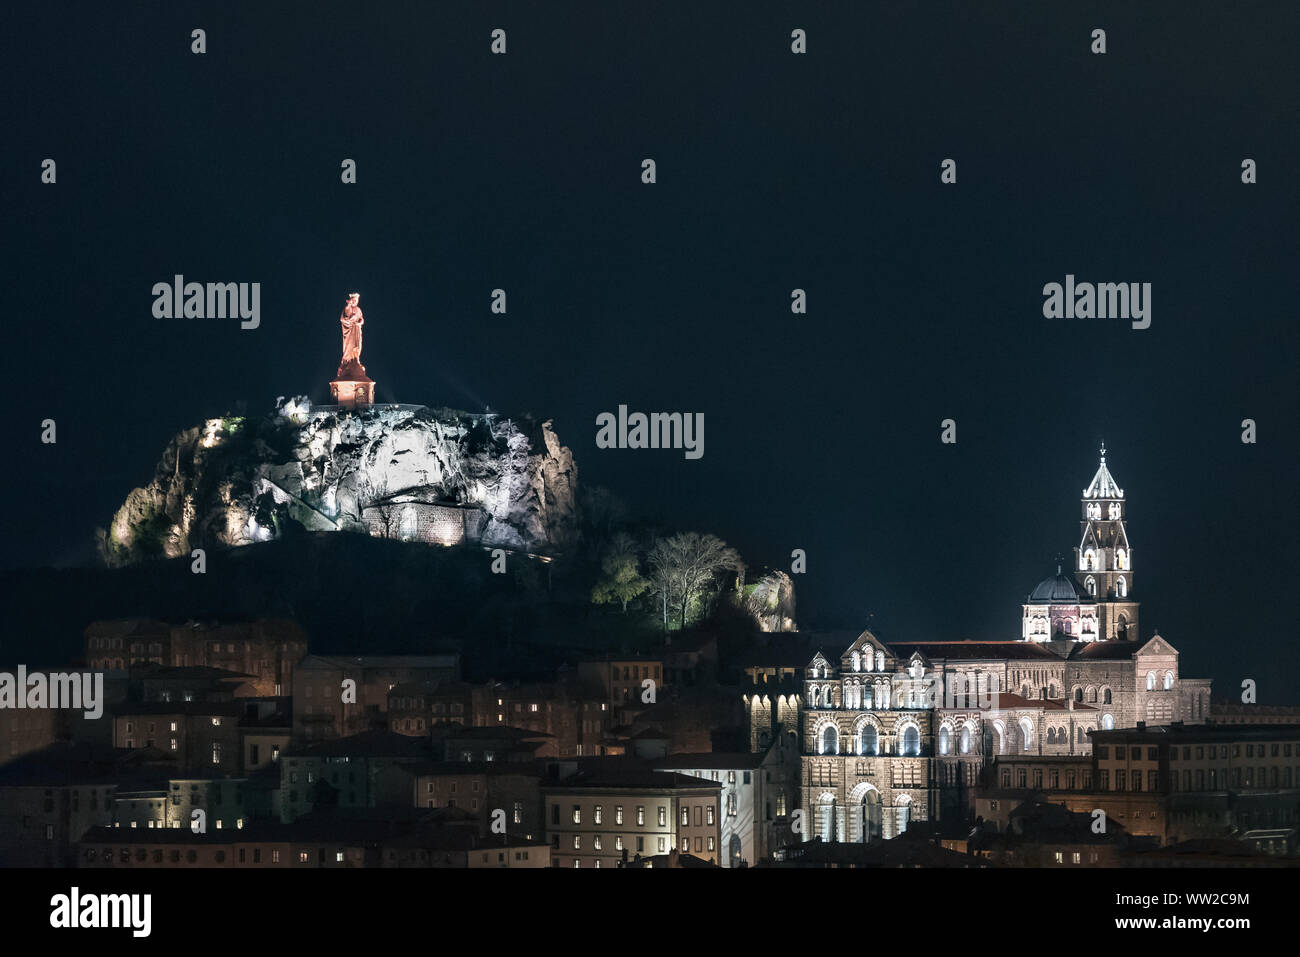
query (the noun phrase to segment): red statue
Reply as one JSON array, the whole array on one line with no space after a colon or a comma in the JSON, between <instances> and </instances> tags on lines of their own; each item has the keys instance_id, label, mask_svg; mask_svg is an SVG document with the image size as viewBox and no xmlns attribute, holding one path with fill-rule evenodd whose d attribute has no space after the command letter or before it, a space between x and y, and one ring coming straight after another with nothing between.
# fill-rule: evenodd
<instances>
[{"instance_id":1,"label":"red statue","mask_svg":"<svg viewBox=\"0 0 1300 957\"><path fill-rule=\"evenodd\" d=\"M365 375L365 367L359 362L362 348L362 328L364 324L364 317L359 305L359 292L350 293L345 306L339 318L342 328L342 359L337 374L338 379L360 378ZM359 368L360 376L355 374Z\"/></svg>"}]
</instances>

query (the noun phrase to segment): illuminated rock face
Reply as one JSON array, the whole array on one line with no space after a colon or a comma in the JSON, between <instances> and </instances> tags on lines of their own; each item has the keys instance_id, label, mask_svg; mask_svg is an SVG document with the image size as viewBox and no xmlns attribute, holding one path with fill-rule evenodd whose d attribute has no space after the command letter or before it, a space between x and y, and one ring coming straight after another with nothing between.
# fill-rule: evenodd
<instances>
[{"instance_id":1,"label":"illuminated rock face","mask_svg":"<svg viewBox=\"0 0 1300 957\"><path fill-rule=\"evenodd\" d=\"M132 491L100 538L101 553L109 564L123 564L148 558L186 556L194 548L242 545L276 538L295 525L314 531L342 531L443 545L478 544L545 553L562 550L576 531L576 467L569 449L561 445L550 424L417 406L377 406L362 410L314 409L306 398L281 399L274 413L259 420L237 418L215 419L178 434L166 448L152 483Z\"/></svg>"}]
</instances>

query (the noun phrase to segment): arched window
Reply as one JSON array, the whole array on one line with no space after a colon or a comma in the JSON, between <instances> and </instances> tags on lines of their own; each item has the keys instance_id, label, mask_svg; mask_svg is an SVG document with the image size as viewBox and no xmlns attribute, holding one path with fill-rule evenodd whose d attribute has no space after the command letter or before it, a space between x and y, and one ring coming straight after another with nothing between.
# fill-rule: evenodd
<instances>
[{"instance_id":1,"label":"arched window","mask_svg":"<svg viewBox=\"0 0 1300 957\"><path fill-rule=\"evenodd\" d=\"M1054 683L1049 683L1048 688L1048 698L1054 699L1056 696L1056 689Z\"/></svg>"},{"instance_id":2,"label":"arched window","mask_svg":"<svg viewBox=\"0 0 1300 957\"><path fill-rule=\"evenodd\" d=\"M1056 733L1054 728L1049 728L1047 732L1047 743L1050 745L1054 745L1056 742Z\"/></svg>"},{"instance_id":3,"label":"arched window","mask_svg":"<svg viewBox=\"0 0 1300 957\"><path fill-rule=\"evenodd\" d=\"M904 730L902 734L901 741L900 754L907 756L914 756L919 755L920 746L919 743L919 731L914 725L908 725Z\"/></svg>"},{"instance_id":4,"label":"arched window","mask_svg":"<svg viewBox=\"0 0 1300 957\"><path fill-rule=\"evenodd\" d=\"M1101 724L1103 730L1112 730L1114 726L1113 714L1107 713L1103 715Z\"/></svg>"},{"instance_id":5,"label":"arched window","mask_svg":"<svg viewBox=\"0 0 1300 957\"><path fill-rule=\"evenodd\" d=\"M967 725L962 728L960 738L959 746L961 754L968 754L970 751L972 740L971 728Z\"/></svg>"},{"instance_id":6,"label":"arched window","mask_svg":"<svg viewBox=\"0 0 1300 957\"><path fill-rule=\"evenodd\" d=\"M1164 690L1172 690L1174 678L1173 672L1171 670L1165 672L1163 686Z\"/></svg>"},{"instance_id":7,"label":"arched window","mask_svg":"<svg viewBox=\"0 0 1300 957\"><path fill-rule=\"evenodd\" d=\"M1125 578L1122 576L1116 580L1116 592L1118 597L1123 598L1127 596L1127 586Z\"/></svg>"},{"instance_id":8,"label":"arched window","mask_svg":"<svg viewBox=\"0 0 1300 957\"><path fill-rule=\"evenodd\" d=\"M1120 518L1121 514L1121 508L1120 504L1116 502L1112 502L1109 506L1109 518L1112 520L1116 520Z\"/></svg>"},{"instance_id":9,"label":"arched window","mask_svg":"<svg viewBox=\"0 0 1300 957\"><path fill-rule=\"evenodd\" d=\"M1112 690L1108 687L1104 689L1103 702L1105 704L1112 704Z\"/></svg>"},{"instance_id":10,"label":"arched window","mask_svg":"<svg viewBox=\"0 0 1300 957\"><path fill-rule=\"evenodd\" d=\"M883 671L885 666L884 663L884 658L883 651L876 651L876 671Z\"/></svg>"},{"instance_id":11,"label":"arched window","mask_svg":"<svg viewBox=\"0 0 1300 957\"><path fill-rule=\"evenodd\" d=\"M860 730L858 740L858 753L861 755L874 755L878 753L878 737L877 732L874 726L869 724L864 724Z\"/></svg>"},{"instance_id":12,"label":"arched window","mask_svg":"<svg viewBox=\"0 0 1300 957\"><path fill-rule=\"evenodd\" d=\"M1021 697L1024 698L1029 699L1031 695L1030 685L1026 682L1027 683L1022 683L1021 690Z\"/></svg>"},{"instance_id":13,"label":"arched window","mask_svg":"<svg viewBox=\"0 0 1300 957\"><path fill-rule=\"evenodd\" d=\"M1116 552L1116 568L1120 570L1127 570L1128 566L1128 558L1126 550L1120 547Z\"/></svg>"},{"instance_id":14,"label":"arched window","mask_svg":"<svg viewBox=\"0 0 1300 957\"><path fill-rule=\"evenodd\" d=\"M940 729L939 738L939 753L942 755L947 755L950 753L951 741L951 733L949 727L945 726Z\"/></svg>"},{"instance_id":15,"label":"arched window","mask_svg":"<svg viewBox=\"0 0 1300 957\"><path fill-rule=\"evenodd\" d=\"M820 753L833 755L838 753L838 733L837 728L833 725L829 725L822 731L821 746Z\"/></svg>"},{"instance_id":16,"label":"arched window","mask_svg":"<svg viewBox=\"0 0 1300 957\"><path fill-rule=\"evenodd\" d=\"M1077 703L1083 703L1083 688L1077 685L1074 692L1074 698Z\"/></svg>"},{"instance_id":17,"label":"arched window","mask_svg":"<svg viewBox=\"0 0 1300 957\"><path fill-rule=\"evenodd\" d=\"M1031 719L1027 717L1023 717L1020 722L1020 726L1022 738L1022 747L1024 751L1031 751L1034 739L1034 731Z\"/></svg>"},{"instance_id":18,"label":"arched window","mask_svg":"<svg viewBox=\"0 0 1300 957\"><path fill-rule=\"evenodd\" d=\"M858 651L853 651L851 658L851 665L852 671L856 672L860 671L861 659Z\"/></svg>"},{"instance_id":19,"label":"arched window","mask_svg":"<svg viewBox=\"0 0 1300 957\"><path fill-rule=\"evenodd\" d=\"M1156 673L1153 671L1148 671L1146 678L1146 690L1150 691L1155 689L1156 679Z\"/></svg>"},{"instance_id":20,"label":"arched window","mask_svg":"<svg viewBox=\"0 0 1300 957\"><path fill-rule=\"evenodd\" d=\"M1097 592L1097 587L1096 580L1093 576L1089 575L1085 581L1085 587L1089 595L1095 596Z\"/></svg>"}]
</instances>

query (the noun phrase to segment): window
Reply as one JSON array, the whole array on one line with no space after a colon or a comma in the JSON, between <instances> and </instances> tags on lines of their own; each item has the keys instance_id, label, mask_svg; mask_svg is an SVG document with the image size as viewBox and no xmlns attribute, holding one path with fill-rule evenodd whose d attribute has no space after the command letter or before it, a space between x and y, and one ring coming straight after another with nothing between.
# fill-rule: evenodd
<instances>
[{"instance_id":1,"label":"window","mask_svg":"<svg viewBox=\"0 0 1300 957\"><path fill-rule=\"evenodd\" d=\"M623 808L621 805L617 805L615 809L615 822L618 826L623 824Z\"/></svg>"},{"instance_id":2,"label":"window","mask_svg":"<svg viewBox=\"0 0 1300 957\"><path fill-rule=\"evenodd\" d=\"M593 815L594 813L594 823L599 826L603 821L603 810L601 805L595 805ZM516 802L517 815L522 808L522 802Z\"/></svg>"},{"instance_id":3,"label":"window","mask_svg":"<svg viewBox=\"0 0 1300 957\"><path fill-rule=\"evenodd\" d=\"M859 735L859 744L858 753L861 755L873 755L877 753L878 747L878 739L877 732L874 726L869 724L864 724L860 730Z\"/></svg>"},{"instance_id":4,"label":"window","mask_svg":"<svg viewBox=\"0 0 1300 957\"><path fill-rule=\"evenodd\" d=\"M908 725L903 731L901 739L901 743L900 754L905 755L913 756L919 755L920 749L920 739L918 729L913 725Z\"/></svg>"},{"instance_id":5,"label":"window","mask_svg":"<svg viewBox=\"0 0 1300 957\"><path fill-rule=\"evenodd\" d=\"M644 806L637 806L636 813L636 821L638 826L644 826L645 822L645 810Z\"/></svg>"},{"instance_id":6,"label":"window","mask_svg":"<svg viewBox=\"0 0 1300 957\"><path fill-rule=\"evenodd\" d=\"M838 735L836 727L832 725L829 725L824 728L821 738L820 754L838 754Z\"/></svg>"}]
</instances>

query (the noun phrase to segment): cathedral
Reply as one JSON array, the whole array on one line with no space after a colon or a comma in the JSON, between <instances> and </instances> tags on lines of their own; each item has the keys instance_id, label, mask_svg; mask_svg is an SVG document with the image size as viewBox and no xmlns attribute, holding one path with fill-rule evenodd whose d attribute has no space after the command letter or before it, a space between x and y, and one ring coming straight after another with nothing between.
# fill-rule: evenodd
<instances>
[{"instance_id":1,"label":"cathedral","mask_svg":"<svg viewBox=\"0 0 1300 957\"><path fill-rule=\"evenodd\" d=\"M1024 601L1020 638L1007 641L933 641L886 643L866 630L834 658L818 652L804 669L800 689L773 709L766 695L747 696L753 744L758 748L774 733L799 736L804 836L843 843L897 837L911 822L966 817L986 766L1000 755L1049 758L1090 755L1093 730L1207 721L1211 681L1180 676L1178 650L1158 633L1142 640L1134 588L1134 553L1127 536L1127 498L1107 468L1104 444L1098 470L1082 494L1079 536L1070 568L1063 559Z\"/></svg>"}]
</instances>

